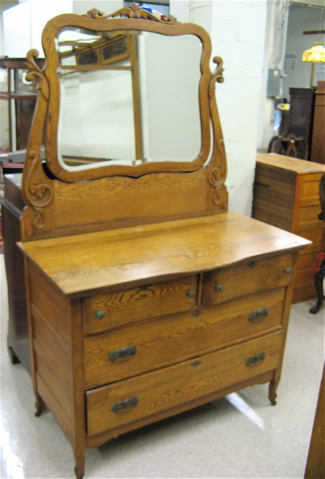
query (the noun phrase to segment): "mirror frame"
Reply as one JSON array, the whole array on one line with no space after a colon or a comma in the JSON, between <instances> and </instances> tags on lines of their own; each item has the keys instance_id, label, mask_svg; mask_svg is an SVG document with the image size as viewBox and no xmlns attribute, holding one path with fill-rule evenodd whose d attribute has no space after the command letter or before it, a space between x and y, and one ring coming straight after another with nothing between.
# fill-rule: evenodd
<instances>
[{"instance_id":1,"label":"mirror frame","mask_svg":"<svg viewBox=\"0 0 325 479\"><path fill-rule=\"evenodd\" d=\"M31 50L27 56L27 61L29 72L26 78L32 81L36 79L38 83L38 100L31 132L39 131L37 135L31 134L27 152L28 158L38 158L44 130L45 133L45 149L46 165L54 177L66 182L76 182L114 176L127 176L137 178L148 173L171 172L195 172L205 165L212 163L225 169L225 158L221 127L215 99L215 82L223 83L223 73L222 61L220 57L213 58L213 62L217 65L216 70L212 74L209 64L211 56L211 43L209 35L202 27L191 23L179 23L173 16L157 18L147 11L140 8L134 3L128 8L123 8L112 14L106 15L94 8L85 15L63 14L55 17L48 22L43 31L42 42L45 55L45 65L42 71L37 65L35 60L38 55L37 50ZM55 44L59 32L70 28L79 28L94 32L117 31L142 31L151 32L168 36L174 36L190 34L197 36L202 43L202 54L200 63L201 77L199 87L199 105L201 129L201 149L196 159L186 162L149 162L134 166L120 165L105 165L92 168L69 170L64 168L58 157L58 129L60 98L60 88L59 77L57 73L59 57Z\"/></svg>"}]
</instances>

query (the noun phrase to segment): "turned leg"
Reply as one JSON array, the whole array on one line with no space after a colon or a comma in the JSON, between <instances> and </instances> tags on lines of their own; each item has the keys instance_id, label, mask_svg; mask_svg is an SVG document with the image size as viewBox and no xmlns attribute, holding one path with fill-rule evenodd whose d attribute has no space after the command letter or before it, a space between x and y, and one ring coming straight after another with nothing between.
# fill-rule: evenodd
<instances>
[{"instance_id":1,"label":"turned leg","mask_svg":"<svg viewBox=\"0 0 325 479\"><path fill-rule=\"evenodd\" d=\"M325 261L324 259L321 266L320 271L315 274L314 279L317 295L317 301L316 305L311 308L310 308L309 312L312 314L316 314L319 310L322 305L324 299L323 282L325 274Z\"/></svg>"},{"instance_id":2,"label":"turned leg","mask_svg":"<svg viewBox=\"0 0 325 479\"><path fill-rule=\"evenodd\" d=\"M274 379L270 381L269 386L269 390L268 397L272 406L276 405L276 399L277 397L276 390L278 382Z\"/></svg>"},{"instance_id":3,"label":"turned leg","mask_svg":"<svg viewBox=\"0 0 325 479\"><path fill-rule=\"evenodd\" d=\"M37 394L36 396L36 400L35 405L36 409L35 416L38 417L39 417L46 408L46 406L42 398Z\"/></svg>"},{"instance_id":4,"label":"turned leg","mask_svg":"<svg viewBox=\"0 0 325 479\"><path fill-rule=\"evenodd\" d=\"M83 457L76 458L76 461L74 470L76 477L76 479L82 479L84 475L85 471L85 456L81 456Z\"/></svg>"}]
</instances>

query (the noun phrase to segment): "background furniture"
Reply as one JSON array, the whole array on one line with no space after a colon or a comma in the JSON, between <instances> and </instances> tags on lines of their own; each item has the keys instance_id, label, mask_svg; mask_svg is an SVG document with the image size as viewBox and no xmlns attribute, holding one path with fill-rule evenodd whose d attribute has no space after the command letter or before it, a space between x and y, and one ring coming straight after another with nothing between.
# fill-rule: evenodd
<instances>
[{"instance_id":1,"label":"background furniture","mask_svg":"<svg viewBox=\"0 0 325 479\"><path fill-rule=\"evenodd\" d=\"M278 136L273 137L270 141L268 149L269 154L271 152L307 160L310 159L310 151L313 127L314 111L314 89L310 88L289 88L290 100L290 107L288 121L286 118L286 130Z\"/></svg>"},{"instance_id":2,"label":"background furniture","mask_svg":"<svg viewBox=\"0 0 325 479\"><path fill-rule=\"evenodd\" d=\"M20 223L21 241L19 245L25 256L28 314L30 332L32 373L36 399L36 415L48 407L71 442L74 452L76 477L82 478L85 468L85 450L102 444L113 437L197 406L249 385L269 382L269 400L274 404L281 371L292 293L292 280L298 252L309 244L308 240L247 217L227 211L228 198L224 183L227 169L221 126L215 102L215 83L222 83L222 59L215 57L216 71L210 72L211 43L207 33L200 26L177 23L173 17L158 18L134 4L107 17L94 9L85 16L61 15L48 23L42 36L47 65L41 72L33 62L35 52L29 52L28 62L39 83L39 96L24 167L22 189L26 204ZM88 44L100 37L107 38L116 31L145 33L142 39L162 34L171 48L164 57L164 66L179 42L194 38L196 51L195 70L202 73L196 85L194 103L199 106L198 128L201 147L196 157L180 161L178 154L168 161L146 159L137 166L119 162L73 167L64 163L60 155L59 118L60 55L56 49L58 33L68 27L87 35ZM189 103L193 101L193 90L189 89L189 81L177 68L181 59L194 50L183 47L165 73L176 78L182 95L187 94ZM175 119L175 108L164 109L167 97L160 104L155 96L151 108L157 107L157 120ZM46 142L46 169L41 160L41 148L44 129ZM172 147L168 137L174 130L164 131L165 141L159 148ZM187 137L196 135L193 128L188 128ZM138 48L139 62L143 59ZM103 93L114 96L114 91Z\"/></svg>"},{"instance_id":3,"label":"background furniture","mask_svg":"<svg viewBox=\"0 0 325 479\"><path fill-rule=\"evenodd\" d=\"M269 144L268 151L270 153L275 153L292 157L299 158L307 160L309 155L309 150L307 141L302 137L297 137L292 132L283 136L279 135L272 138Z\"/></svg>"},{"instance_id":4,"label":"background furniture","mask_svg":"<svg viewBox=\"0 0 325 479\"><path fill-rule=\"evenodd\" d=\"M286 111L282 122L281 123L279 135L272 137L268 147L268 153L274 153L325 164L325 143L324 139L325 123L325 81L319 81L316 90L313 88L290 88L290 109L288 119Z\"/></svg>"},{"instance_id":5,"label":"background furniture","mask_svg":"<svg viewBox=\"0 0 325 479\"><path fill-rule=\"evenodd\" d=\"M304 477L306 479L318 479L325 476L325 450L324 429L325 419L324 415L325 407L325 368L324 366L320 387L315 416L312 434Z\"/></svg>"},{"instance_id":6,"label":"background furniture","mask_svg":"<svg viewBox=\"0 0 325 479\"><path fill-rule=\"evenodd\" d=\"M314 284L314 270L313 266L316 262L317 254L322 251L324 238L324 222L318 218L320 209L319 186L321 178L325 171L325 167L321 164L292 158L275 154L258 154L257 158L252 217L300 235L312 241L314 243L300 253L297 264L297 269L294 282L294 290L293 301L298 302L313 298L317 295Z\"/></svg>"},{"instance_id":7,"label":"background furniture","mask_svg":"<svg viewBox=\"0 0 325 479\"><path fill-rule=\"evenodd\" d=\"M310 160L316 162L325 164L325 142L324 138L325 126L325 81L319 81L315 92L314 113L312 139L310 155Z\"/></svg>"},{"instance_id":8,"label":"background furniture","mask_svg":"<svg viewBox=\"0 0 325 479\"><path fill-rule=\"evenodd\" d=\"M2 222L4 242L4 255L8 289L8 313L9 317L7 341L10 358L13 363L21 362L31 373L30 356L30 349L27 316L26 291L24 274L23 255L16 243L21 239L20 224L20 220L22 216L22 211L25 204L22 195L21 187L22 173L16 174L8 174L4 175L4 188L5 196L0 199L2 215Z\"/></svg>"},{"instance_id":9,"label":"background furniture","mask_svg":"<svg viewBox=\"0 0 325 479\"><path fill-rule=\"evenodd\" d=\"M310 151L313 127L313 119L315 95L313 88L289 88L290 102L290 108L288 129L288 133L294 134L297 137L303 138L306 142ZM304 157L298 156L298 158L305 159L310 159Z\"/></svg>"},{"instance_id":10,"label":"background furniture","mask_svg":"<svg viewBox=\"0 0 325 479\"><path fill-rule=\"evenodd\" d=\"M315 314L317 313L322 305L325 298L324 293L323 285L325 274L325 243L323 240L323 245L322 252L317 254L317 260L314 268L316 271L314 278L315 286L317 294L317 304L310 309L310 313ZM324 173L320 181L319 193L320 199L321 213L317 216L321 221L325 222L325 175Z\"/></svg>"},{"instance_id":11,"label":"background furniture","mask_svg":"<svg viewBox=\"0 0 325 479\"><path fill-rule=\"evenodd\" d=\"M0 100L7 101L9 140L9 151L24 150L27 146L28 138L34 112L37 96L37 92L34 85L25 81L25 76L27 71L26 58L18 58L0 57L0 67L6 74L6 81L0 84ZM45 61L41 59L36 59L37 63L41 68Z\"/></svg>"}]
</instances>

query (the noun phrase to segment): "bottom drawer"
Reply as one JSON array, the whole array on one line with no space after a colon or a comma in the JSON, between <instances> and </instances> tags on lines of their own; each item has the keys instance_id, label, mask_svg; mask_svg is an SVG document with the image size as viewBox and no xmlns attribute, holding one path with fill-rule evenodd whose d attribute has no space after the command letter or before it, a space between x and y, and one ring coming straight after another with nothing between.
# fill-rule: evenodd
<instances>
[{"instance_id":1,"label":"bottom drawer","mask_svg":"<svg viewBox=\"0 0 325 479\"><path fill-rule=\"evenodd\" d=\"M89 436L96 435L169 409L237 384L243 381L276 369L279 365L281 355L283 335L280 331L242 344L186 361L179 364L92 390L86 392L87 406L87 430Z\"/></svg>"}]
</instances>

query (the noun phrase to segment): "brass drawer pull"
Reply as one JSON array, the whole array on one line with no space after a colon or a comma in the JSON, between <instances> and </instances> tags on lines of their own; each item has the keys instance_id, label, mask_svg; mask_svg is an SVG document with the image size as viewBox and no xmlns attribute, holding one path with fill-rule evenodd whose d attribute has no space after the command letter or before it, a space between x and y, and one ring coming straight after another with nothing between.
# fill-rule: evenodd
<instances>
[{"instance_id":1,"label":"brass drawer pull","mask_svg":"<svg viewBox=\"0 0 325 479\"><path fill-rule=\"evenodd\" d=\"M249 314L248 319L250 321L253 323L256 323L261 321L267 316L269 311L267 307L260 309L254 311Z\"/></svg>"},{"instance_id":2,"label":"brass drawer pull","mask_svg":"<svg viewBox=\"0 0 325 479\"><path fill-rule=\"evenodd\" d=\"M105 315L105 312L102 310L96 310L95 314L97 319L101 320L104 319Z\"/></svg>"},{"instance_id":3,"label":"brass drawer pull","mask_svg":"<svg viewBox=\"0 0 325 479\"><path fill-rule=\"evenodd\" d=\"M116 414L120 414L128 412L136 407L138 403L139 402L137 397L135 395L134 397L128 398L125 399L120 402L114 403L111 410Z\"/></svg>"},{"instance_id":4,"label":"brass drawer pull","mask_svg":"<svg viewBox=\"0 0 325 479\"><path fill-rule=\"evenodd\" d=\"M220 284L215 285L215 288L214 288L216 292L222 292L223 290L223 286Z\"/></svg>"},{"instance_id":5,"label":"brass drawer pull","mask_svg":"<svg viewBox=\"0 0 325 479\"><path fill-rule=\"evenodd\" d=\"M129 360L133 358L137 351L136 345L132 345L130 346L124 347L118 350L112 351L109 355L109 359L113 362L115 363L122 362Z\"/></svg>"},{"instance_id":6,"label":"brass drawer pull","mask_svg":"<svg viewBox=\"0 0 325 479\"><path fill-rule=\"evenodd\" d=\"M195 298L196 296L196 291L194 290L190 290L187 292L187 296L190 298Z\"/></svg>"},{"instance_id":7,"label":"brass drawer pull","mask_svg":"<svg viewBox=\"0 0 325 479\"><path fill-rule=\"evenodd\" d=\"M265 357L265 353L263 351L262 353L258 353L253 356L249 357L246 361L246 365L249 367L251 367L255 366L259 364L263 361Z\"/></svg>"}]
</instances>

